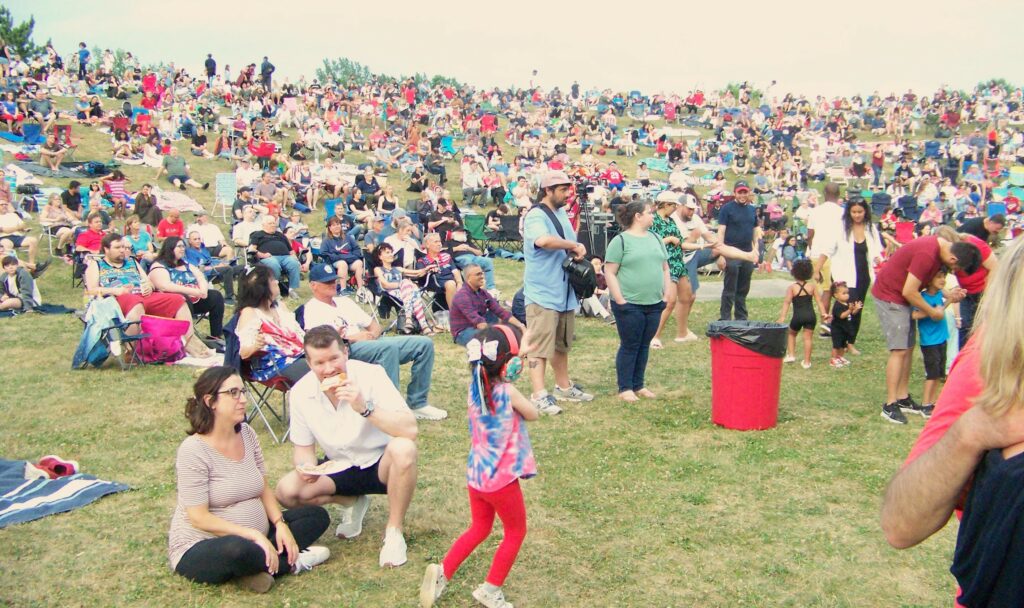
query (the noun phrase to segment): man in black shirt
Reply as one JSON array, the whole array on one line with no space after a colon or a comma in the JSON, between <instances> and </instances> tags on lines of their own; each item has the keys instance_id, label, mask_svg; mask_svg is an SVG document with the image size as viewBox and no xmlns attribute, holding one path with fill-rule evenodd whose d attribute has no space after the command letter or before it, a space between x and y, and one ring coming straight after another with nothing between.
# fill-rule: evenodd
<instances>
[{"instance_id":1,"label":"man in black shirt","mask_svg":"<svg viewBox=\"0 0 1024 608\"><path fill-rule=\"evenodd\" d=\"M191 151L193 155L209 159L213 158L214 154L207 149L208 140L204 126L197 126L194 134L191 139Z\"/></svg>"},{"instance_id":2,"label":"man in black shirt","mask_svg":"<svg viewBox=\"0 0 1024 608\"><path fill-rule=\"evenodd\" d=\"M205 61L205 68L207 76L208 82L208 86L212 86L214 78L216 74L216 61L212 58L212 54L208 54L207 58Z\"/></svg>"},{"instance_id":3,"label":"man in black shirt","mask_svg":"<svg viewBox=\"0 0 1024 608\"><path fill-rule=\"evenodd\" d=\"M232 214L234 218L232 225L243 220L243 210L247 207L253 207L258 214L263 214L267 212L267 208L257 203L252 197L252 190L249 186L244 186L238 190L238 197L232 206Z\"/></svg>"},{"instance_id":4,"label":"man in black shirt","mask_svg":"<svg viewBox=\"0 0 1024 608\"><path fill-rule=\"evenodd\" d=\"M988 242L1004 228L1006 224L1006 219L1004 215L1000 214L995 214L990 217L984 218L973 218L965 220L958 228L958 232L970 234L986 242Z\"/></svg>"},{"instance_id":5,"label":"man in black shirt","mask_svg":"<svg viewBox=\"0 0 1024 608\"><path fill-rule=\"evenodd\" d=\"M66 208L73 212L80 220L82 216L82 202L81 193L79 189L81 185L79 181L73 180L69 182L67 189L60 194L62 202Z\"/></svg>"},{"instance_id":6,"label":"man in black shirt","mask_svg":"<svg viewBox=\"0 0 1024 608\"><path fill-rule=\"evenodd\" d=\"M724 245L731 246L743 251L750 252L754 249L756 218L756 211L750 203L750 189L745 181L738 181L734 188L735 200L724 205L719 214L718 238ZM755 264L747 260L729 259L726 264L720 308L720 320L732 320L735 304L735 320L747 320L746 298L750 288L750 283Z\"/></svg>"},{"instance_id":7,"label":"man in black shirt","mask_svg":"<svg viewBox=\"0 0 1024 608\"><path fill-rule=\"evenodd\" d=\"M442 198L438 200L438 207L428 216L427 223L427 231L440 233L443 239L447 239L451 231L461 228L461 224L458 219L454 211L450 202Z\"/></svg>"},{"instance_id":8,"label":"man in black shirt","mask_svg":"<svg viewBox=\"0 0 1024 608\"><path fill-rule=\"evenodd\" d=\"M249 250L254 252L260 263L270 267L276 278L280 280L282 271L287 273L291 298L297 298L297 290L300 285L300 264L286 236L278 231L278 219L271 215L265 215L261 221L262 230L255 231L250 235Z\"/></svg>"}]
</instances>

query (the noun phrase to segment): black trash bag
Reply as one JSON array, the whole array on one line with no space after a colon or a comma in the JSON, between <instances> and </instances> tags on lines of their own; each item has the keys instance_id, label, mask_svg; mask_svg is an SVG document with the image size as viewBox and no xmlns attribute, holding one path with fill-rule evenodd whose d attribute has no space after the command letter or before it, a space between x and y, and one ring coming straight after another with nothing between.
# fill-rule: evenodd
<instances>
[{"instance_id":1,"label":"black trash bag","mask_svg":"<svg viewBox=\"0 0 1024 608\"><path fill-rule=\"evenodd\" d=\"M769 357L781 358L785 356L788 325L756 321L715 321L710 323L706 332L707 337L723 337L750 350Z\"/></svg>"}]
</instances>

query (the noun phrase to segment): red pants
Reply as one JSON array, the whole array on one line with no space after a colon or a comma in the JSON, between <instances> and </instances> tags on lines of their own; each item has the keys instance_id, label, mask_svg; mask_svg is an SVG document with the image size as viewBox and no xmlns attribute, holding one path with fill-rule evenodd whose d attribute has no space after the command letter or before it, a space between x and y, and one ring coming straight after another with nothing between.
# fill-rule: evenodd
<instances>
[{"instance_id":1,"label":"red pants","mask_svg":"<svg viewBox=\"0 0 1024 608\"><path fill-rule=\"evenodd\" d=\"M503 523L504 537L495 554L486 582L501 587L515 561L526 534L526 512L519 481L517 480L498 491L487 493L468 488L472 521L469 528L456 540L443 560L443 569L446 578L450 580L467 557L490 535L496 513Z\"/></svg>"}]
</instances>

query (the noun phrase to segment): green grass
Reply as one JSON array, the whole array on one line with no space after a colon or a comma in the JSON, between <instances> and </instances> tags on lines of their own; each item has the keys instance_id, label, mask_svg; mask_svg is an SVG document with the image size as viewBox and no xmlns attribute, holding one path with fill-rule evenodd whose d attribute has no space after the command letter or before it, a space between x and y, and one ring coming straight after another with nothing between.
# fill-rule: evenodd
<instances>
[{"instance_id":1,"label":"green grass","mask_svg":"<svg viewBox=\"0 0 1024 608\"><path fill-rule=\"evenodd\" d=\"M540 475L524 484L530 528L522 553L506 584L506 596L517 606L947 606L954 591L948 569L954 534L953 525L917 549L900 553L887 547L878 525L878 508L885 483L903 459L923 422L916 417L904 428L880 420L885 355L873 309L869 305L859 346L865 353L847 370L828 369L828 341L816 339L813 369L785 366L778 428L746 433L716 428L710 421L710 366L707 340L678 346L666 331L666 349L652 353L647 383L661 398L628 407L613 398L616 333L596 320L580 320L571 362L572 376L599 396L591 404L569 405L563 415L529 424ZM174 456L185 430L183 408L195 371L176 367L145 367L125 374L112 367L82 372L68 369L82 326L72 317L26 316L3 322L4 350L0 362L3 457L31 459L53 453L78 460L86 472L130 484L134 490L103 499L83 509L0 530L4 551L0 605L22 606L414 606L424 565L440 559L469 520L463 472L467 447L464 354L448 340L439 337L431 402L450 411L448 421L421 424L419 483L406 523L410 561L400 569L382 572L376 564L385 513L384 499L374 499L361 538L342 542L329 533L321 540L334 553L329 563L302 577L285 579L267 596L252 596L232 586L194 586L169 571L166 558L167 526L175 503ZM484 577L500 535L500 528L465 564L440 604L447 607L475 605L469 594ZM69 267L58 262L40 281L45 300L79 306L81 294L69 288ZM258 425L272 483L290 470L290 447L275 445ZM521 282L521 265L497 261L498 287L510 294ZM106 137L76 126L84 141L80 159L106 155ZM692 324L697 333L717 314L717 302L696 304ZM752 300L752 319L775 319L778 301ZM191 160L199 180L211 179L218 164ZM126 167L134 181L150 180L155 170ZM198 193L199 200L209 206L213 193ZM919 364L912 382L916 393L921 380Z\"/></svg>"}]
</instances>

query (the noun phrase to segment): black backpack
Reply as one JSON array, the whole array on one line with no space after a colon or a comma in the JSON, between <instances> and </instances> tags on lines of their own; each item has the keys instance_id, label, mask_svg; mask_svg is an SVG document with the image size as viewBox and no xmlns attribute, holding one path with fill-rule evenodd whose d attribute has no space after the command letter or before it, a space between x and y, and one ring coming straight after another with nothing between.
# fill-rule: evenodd
<instances>
[{"instance_id":1,"label":"black backpack","mask_svg":"<svg viewBox=\"0 0 1024 608\"><path fill-rule=\"evenodd\" d=\"M578 299L586 299L592 296L597 287L596 274L592 265L587 260L576 260L568 255L561 265ZM565 239L565 235L560 223L553 213L544 203L537 205L548 217L554 226L560 238Z\"/></svg>"}]
</instances>

